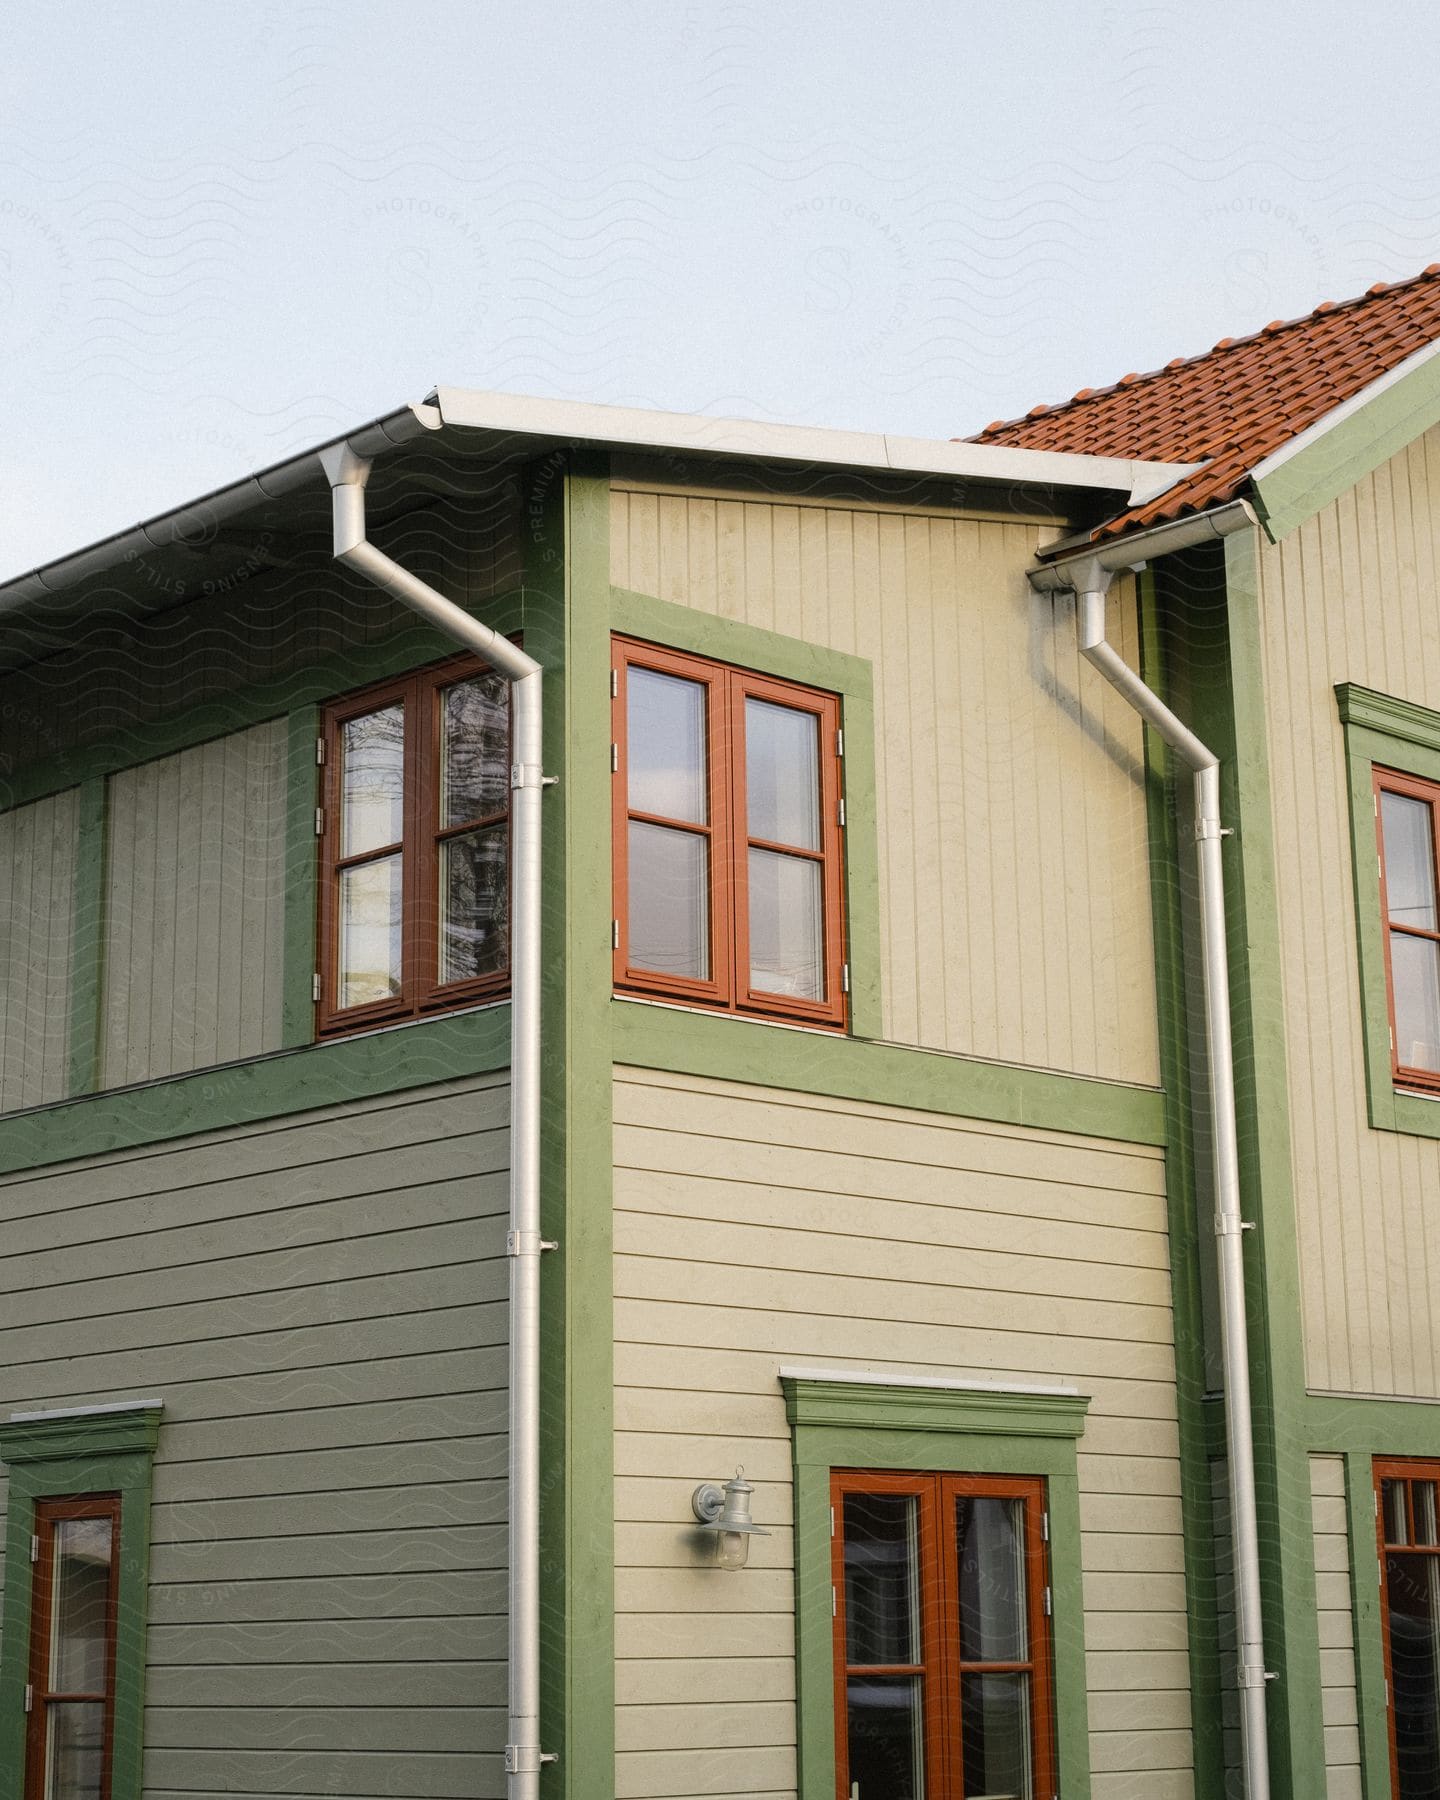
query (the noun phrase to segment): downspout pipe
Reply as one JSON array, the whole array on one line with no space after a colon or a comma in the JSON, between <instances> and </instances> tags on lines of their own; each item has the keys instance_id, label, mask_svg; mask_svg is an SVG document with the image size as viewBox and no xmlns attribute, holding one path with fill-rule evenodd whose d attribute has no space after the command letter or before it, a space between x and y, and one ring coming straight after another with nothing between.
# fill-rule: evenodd
<instances>
[{"instance_id":1,"label":"downspout pipe","mask_svg":"<svg viewBox=\"0 0 1440 1800\"><path fill-rule=\"evenodd\" d=\"M1114 572L1258 524L1252 508L1244 501L1076 554L1030 573L1031 582L1040 591L1075 593L1080 652L1179 756L1192 773L1215 1208L1214 1228L1218 1276L1231 1530L1235 1570L1242 1769L1246 1800L1270 1800L1265 1684L1273 1677L1265 1668L1248 1337L1242 1243L1249 1225L1241 1216L1231 1010L1230 1003L1222 845L1229 832L1220 819L1220 760L1127 665L1106 636L1105 601Z\"/></svg>"},{"instance_id":2,"label":"downspout pipe","mask_svg":"<svg viewBox=\"0 0 1440 1800\"><path fill-rule=\"evenodd\" d=\"M540 1264L544 1249L540 1226L542 818L542 668L533 658L378 550L366 537L365 489L371 464L345 444L320 452L332 489L335 557L505 675L512 686L511 824L511 1025L509 1227L507 1242L510 1317L508 1427L509 1566L507 1738L505 1752L508 1800L538 1800L541 1765L555 1759L542 1753L539 1734Z\"/></svg>"}]
</instances>

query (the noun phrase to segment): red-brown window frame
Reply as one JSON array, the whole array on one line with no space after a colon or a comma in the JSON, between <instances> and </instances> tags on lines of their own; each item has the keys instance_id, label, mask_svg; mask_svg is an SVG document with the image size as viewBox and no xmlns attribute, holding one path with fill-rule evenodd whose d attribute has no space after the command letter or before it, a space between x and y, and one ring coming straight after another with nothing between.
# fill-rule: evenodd
<instances>
[{"instance_id":1,"label":"red-brown window frame","mask_svg":"<svg viewBox=\"0 0 1440 1800\"><path fill-rule=\"evenodd\" d=\"M1053 1642L1044 1602L1050 1583L1046 1530L1047 1488L1043 1477L832 1470L834 1622L833 1652L837 1800L849 1800L847 1682L854 1674L922 1675L927 1800L963 1800L961 1676L974 1672L1031 1672L1033 1789L1037 1796L1057 1792ZM843 1498L848 1494L897 1494L917 1497L921 1663L914 1665L847 1665ZM961 1496L1015 1499L1024 1503L1026 1599L1030 1662L1004 1664L962 1662L959 1642L958 1553L953 1526L953 1504Z\"/></svg>"},{"instance_id":2,"label":"red-brown window frame","mask_svg":"<svg viewBox=\"0 0 1440 1800\"><path fill-rule=\"evenodd\" d=\"M1392 1659L1390 1607L1390 1585L1387 1568L1387 1552L1440 1556L1440 1545L1394 1544L1387 1539L1387 1521L1383 1499L1383 1483L1388 1480L1440 1482L1440 1460L1409 1458L1377 1458L1372 1465L1380 1578L1381 1618L1387 1702L1387 1732L1390 1759L1392 1794L1399 1795L1398 1747L1394 1704L1395 1684ZM1413 1494L1406 1486L1407 1533L1413 1541L1415 1535Z\"/></svg>"},{"instance_id":3,"label":"red-brown window frame","mask_svg":"<svg viewBox=\"0 0 1440 1800\"><path fill-rule=\"evenodd\" d=\"M509 993L510 977L508 945L505 969L488 976L446 983L437 980L439 952L439 845L445 837L505 823L507 882L512 876L508 743L504 809L444 831L439 822L442 691L460 682L492 671L479 658L466 654L383 681L333 700L322 709L321 819L317 935L318 995L315 1033L320 1037L345 1034L473 1004ZM404 703L404 784L402 838L401 988L398 995L364 1005L338 1006L338 874L341 867L394 853L394 845L345 860L339 856L341 824L341 731L346 722L400 701Z\"/></svg>"},{"instance_id":4,"label":"red-brown window frame","mask_svg":"<svg viewBox=\"0 0 1440 1800\"><path fill-rule=\"evenodd\" d=\"M848 1018L845 985L844 838L840 760L841 706L836 694L619 635L612 640L613 840L615 941L613 955L614 983L618 990L744 1015L843 1029ZM629 957L628 828L631 818L706 836L710 844L709 935L712 975L705 981L632 967ZM628 803L627 673L633 665L701 684L706 691L708 825L633 812ZM758 989L750 982L748 849L753 846L813 860L821 866L823 957L826 997L819 1002ZM789 845L770 845L747 834L744 704L751 697L814 715L818 721L820 849L812 854Z\"/></svg>"},{"instance_id":5,"label":"red-brown window frame","mask_svg":"<svg viewBox=\"0 0 1440 1800\"><path fill-rule=\"evenodd\" d=\"M120 1562L121 1496L117 1493L37 1500L33 1516L38 1549L32 1572L32 1597L29 1672L31 1703L26 1725L26 1758L23 1800L43 1800L50 1705L55 1702L100 1701L104 1706L101 1800L109 1800L112 1776L116 1671L116 1635ZM108 1517L112 1524L106 1627L105 1690L103 1694L52 1694L47 1686L53 1626L54 1525L59 1521Z\"/></svg>"},{"instance_id":6,"label":"red-brown window frame","mask_svg":"<svg viewBox=\"0 0 1440 1800\"><path fill-rule=\"evenodd\" d=\"M1392 922L1390 915L1381 798L1383 792L1392 792L1426 803L1430 810L1436 900L1440 902L1440 784L1377 766L1373 771L1374 805L1380 880L1381 916L1391 1049L1392 1076L1397 1085L1440 1093L1440 1072L1412 1068L1401 1061L1397 1026L1391 948L1392 931L1440 943L1440 933Z\"/></svg>"}]
</instances>

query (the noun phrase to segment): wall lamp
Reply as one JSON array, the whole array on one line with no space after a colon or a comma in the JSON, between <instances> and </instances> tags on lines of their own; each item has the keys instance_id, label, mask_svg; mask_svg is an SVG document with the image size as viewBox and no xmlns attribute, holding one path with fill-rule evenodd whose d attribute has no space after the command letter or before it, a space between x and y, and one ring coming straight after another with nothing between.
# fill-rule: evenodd
<instances>
[{"instance_id":1,"label":"wall lamp","mask_svg":"<svg viewBox=\"0 0 1440 1800\"><path fill-rule=\"evenodd\" d=\"M714 1536L714 1566L733 1571L743 1568L747 1560L750 1537L756 1535L772 1535L769 1531L755 1524L751 1516L750 1499L754 1487L743 1478L743 1468L737 1468L735 1477L721 1486L714 1483L701 1483L692 1493L692 1508L702 1530Z\"/></svg>"}]
</instances>

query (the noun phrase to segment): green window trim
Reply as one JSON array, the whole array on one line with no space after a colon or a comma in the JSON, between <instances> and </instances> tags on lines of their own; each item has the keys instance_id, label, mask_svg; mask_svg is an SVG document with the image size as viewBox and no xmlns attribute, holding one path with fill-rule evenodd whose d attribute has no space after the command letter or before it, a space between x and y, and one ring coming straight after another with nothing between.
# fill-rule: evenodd
<instances>
[{"instance_id":1,"label":"green window trim","mask_svg":"<svg viewBox=\"0 0 1440 1800\"><path fill-rule=\"evenodd\" d=\"M832 1800L835 1789L835 1702L831 1586L830 1475L836 1468L1042 1476L1047 1482L1050 1535L1056 1738L1060 1789L1069 1800L1089 1800L1090 1781L1076 1441L1083 1431L1089 1398L1076 1392L972 1387L864 1379L835 1372L788 1369L779 1373L793 1440L798 1744L802 1800Z\"/></svg>"},{"instance_id":2,"label":"green window trim","mask_svg":"<svg viewBox=\"0 0 1440 1800\"><path fill-rule=\"evenodd\" d=\"M3 1627L0 1643L0 1766L15 1772L24 1768L26 1719L24 1701L30 1650L31 1586L30 1546L36 1503L42 1499L97 1493L120 1493L121 1509L111 1800L140 1800L142 1777L142 1734L148 1583L152 1463L160 1425L162 1401L12 1417L0 1425L0 1458L8 1467L9 1485Z\"/></svg>"},{"instance_id":3,"label":"green window trim","mask_svg":"<svg viewBox=\"0 0 1440 1800\"><path fill-rule=\"evenodd\" d=\"M625 589L611 587L611 626L614 632L839 695L844 739L846 957L850 967L849 1032L857 1038L878 1038L882 1032L881 1011L878 856L872 664L865 659Z\"/></svg>"},{"instance_id":4,"label":"green window trim","mask_svg":"<svg viewBox=\"0 0 1440 1800\"><path fill-rule=\"evenodd\" d=\"M1361 1014L1369 1122L1372 1128L1440 1138L1440 1100L1397 1089L1393 1079L1384 935L1375 834L1373 772L1376 765L1440 783L1440 713L1354 684L1341 683L1335 689L1344 735L1347 767Z\"/></svg>"}]
</instances>

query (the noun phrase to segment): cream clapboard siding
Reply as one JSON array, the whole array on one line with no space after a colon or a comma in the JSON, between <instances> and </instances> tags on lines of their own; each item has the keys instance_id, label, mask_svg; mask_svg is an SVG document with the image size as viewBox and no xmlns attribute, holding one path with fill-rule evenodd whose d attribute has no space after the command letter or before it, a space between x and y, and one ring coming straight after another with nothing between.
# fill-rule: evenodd
<instances>
[{"instance_id":1,"label":"cream clapboard siding","mask_svg":"<svg viewBox=\"0 0 1440 1800\"><path fill-rule=\"evenodd\" d=\"M1321 1693L1327 1779L1327 1800L1363 1800L1354 1642L1353 1609L1344 1459L1334 1455L1313 1455L1309 1458L1321 1673Z\"/></svg>"},{"instance_id":2,"label":"cream clapboard siding","mask_svg":"<svg viewBox=\"0 0 1440 1800\"><path fill-rule=\"evenodd\" d=\"M776 1370L789 1361L1072 1383L1094 1397L1079 1456L1094 1800L1188 1800L1192 1793L1187 1644L1162 1154L1158 1150L627 1068L615 1083L616 1577L618 1795L624 1800L796 1794L790 1436ZM757 1518L775 1533L757 1544L743 1582L697 1567L686 1525L694 1483L727 1475L740 1462L757 1485Z\"/></svg>"},{"instance_id":3,"label":"cream clapboard siding","mask_svg":"<svg viewBox=\"0 0 1440 1800\"><path fill-rule=\"evenodd\" d=\"M1078 656L1070 601L1035 595L1023 576L1042 532L1034 525L841 504L696 496L616 488L612 500L612 579L619 586L870 659L875 670L884 1035L904 1043L1136 1082L1158 1081L1141 735L1135 715ZM1127 658L1138 658L1133 600L1128 589L1112 609L1112 629Z\"/></svg>"},{"instance_id":4,"label":"cream clapboard siding","mask_svg":"<svg viewBox=\"0 0 1440 1800\"><path fill-rule=\"evenodd\" d=\"M334 1794L466 1800L504 1795L507 1083L491 1076L0 1180L0 1411L162 1396L165 1406L155 1468L145 1744L146 1794Z\"/></svg>"},{"instance_id":5,"label":"cream clapboard siding","mask_svg":"<svg viewBox=\"0 0 1440 1800\"><path fill-rule=\"evenodd\" d=\"M0 1112L61 1099L66 1092L75 877L78 828L78 790L70 789L41 801L0 814Z\"/></svg>"},{"instance_id":6,"label":"cream clapboard siding","mask_svg":"<svg viewBox=\"0 0 1440 1800\"><path fill-rule=\"evenodd\" d=\"M286 721L281 718L114 775L108 780L102 1040L102 1085L118 1086L278 1049L281 1039L286 777Z\"/></svg>"},{"instance_id":7,"label":"cream clapboard siding","mask_svg":"<svg viewBox=\"0 0 1440 1800\"><path fill-rule=\"evenodd\" d=\"M1292 1141L1308 1382L1325 1390L1440 1396L1440 1215L1432 1200L1440 1184L1440 1141L1369 1129L1366 1110L1346 766L1333 685L1346 680L1440 710L1440 432L1430 432L1261 557L1261 629L1272 787Z\"/></svg>"}]
</instances>

